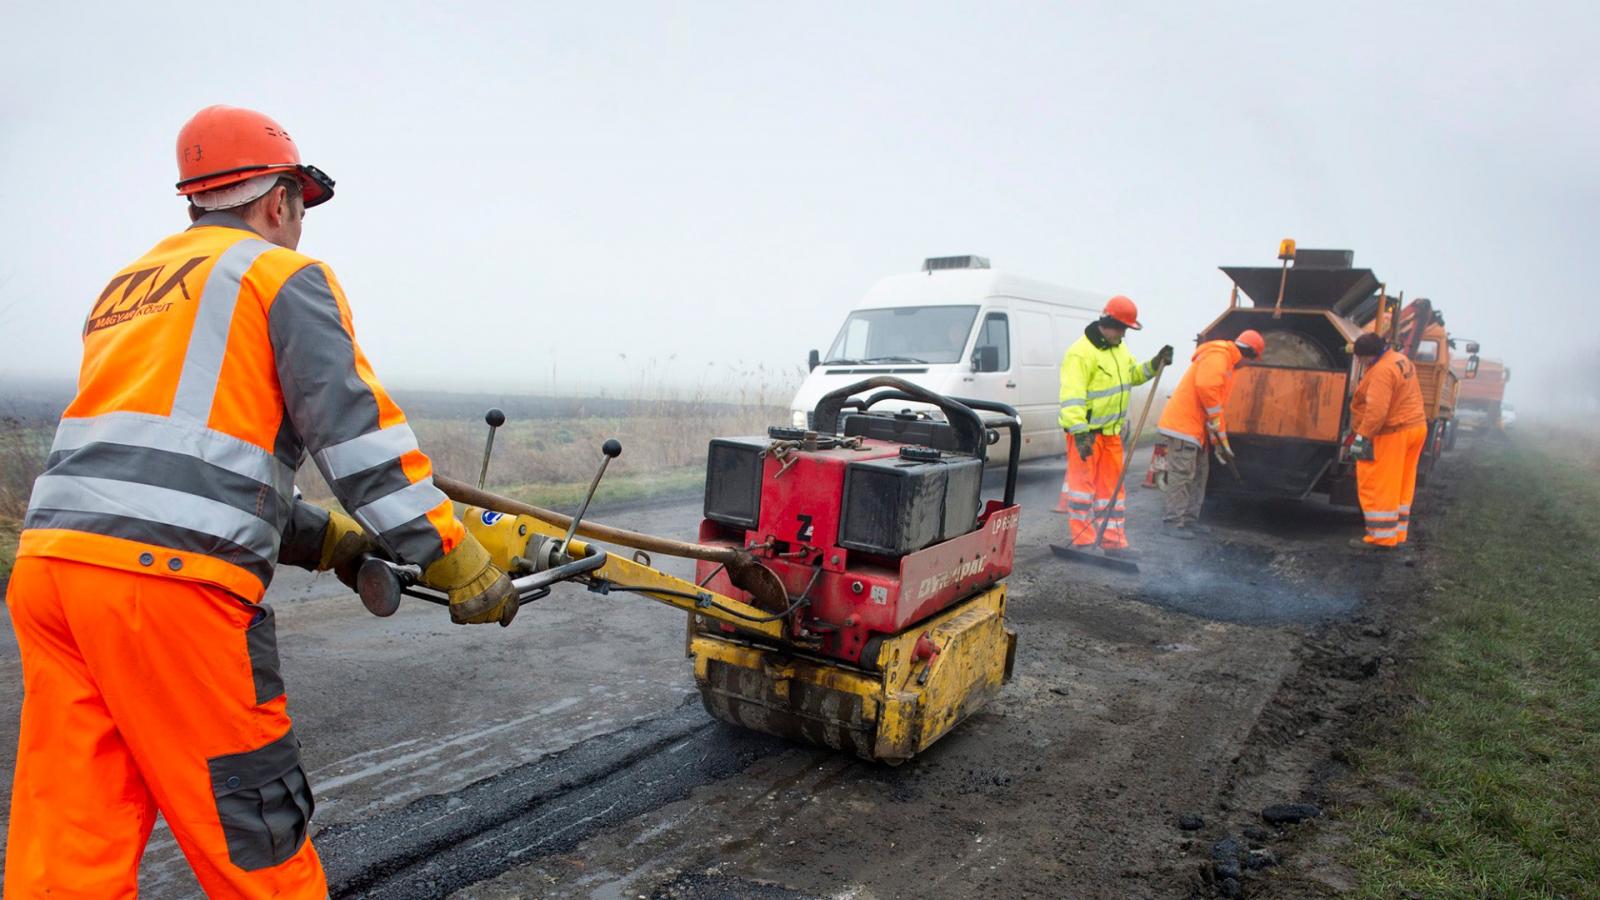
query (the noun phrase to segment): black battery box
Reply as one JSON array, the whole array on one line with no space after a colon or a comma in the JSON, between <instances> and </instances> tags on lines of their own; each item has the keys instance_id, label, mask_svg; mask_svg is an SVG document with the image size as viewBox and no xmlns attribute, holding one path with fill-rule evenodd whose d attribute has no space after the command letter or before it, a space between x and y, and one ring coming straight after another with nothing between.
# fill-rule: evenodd
<instances>
[{"instance_id":1,"label":"black battery box","mask_svg":"<svg viewBox=\"0 0 1600 900\"><path fill-rule=\"evenodd\" d=\"M852 462L846 468L838 545L854 550L886 556L900 556L974 530L979 511L984 461L979 458L922 447L906 447L900 457Z\"/></svg>"}]
</instances>

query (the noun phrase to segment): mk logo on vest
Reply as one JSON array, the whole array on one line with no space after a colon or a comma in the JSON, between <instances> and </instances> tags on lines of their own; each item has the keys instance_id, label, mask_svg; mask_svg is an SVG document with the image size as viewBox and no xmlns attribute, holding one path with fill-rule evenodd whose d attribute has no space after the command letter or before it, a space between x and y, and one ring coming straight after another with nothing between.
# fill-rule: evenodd
<instances>
[{"instance_id":1,"label":"mk logo on vest","mask_svg":"<svg viewBox=\"0 0 1600 900\"><path fill-rule=\"evenodd\" d=\"M172 301L162 301L176 287L186 299L192 299L183 280L190 272L210 257L203 256L190 259L163 280L165 265L118 275L107 285L98 299L85 325L84 334L116 325L140 316L164 312L171 307ZM112 296L120 287L120 296ZM144 290L141 296L139 289L142 285Z\"/></svg>"}]
</instances>

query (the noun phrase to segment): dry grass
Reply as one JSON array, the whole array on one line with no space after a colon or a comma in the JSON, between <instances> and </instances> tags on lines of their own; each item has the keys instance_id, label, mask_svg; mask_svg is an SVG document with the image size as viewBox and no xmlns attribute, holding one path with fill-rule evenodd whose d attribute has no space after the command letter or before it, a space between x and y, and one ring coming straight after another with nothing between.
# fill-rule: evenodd
<instances>
[{"instance_id":1,"label":"dry grass","mask_svg":"<svg viewBox=\"0 0 1600 900\"><path fill-rule=\"evenodd\" d=\"M8 577L14 558L16 543L34 480L43 470L53 432L53 424L30 421L14 415L0 416L0 584Z\"/></svg>"},{"instance_id":2,"label":"dry grass","mask_svg":"<svg viewBox=\"0 0 1600 900\"><path fill-rule=\"evenodd\" d=\"M620 502L694 490L700 482L710 437L764 433L768 425L788 423L787 403L798 380L797 373L728 370L733 384L672 391L658 388L659 373L649 364L632 390L613 397L532 402L538 398L507 398L506 406L544 409L546 415L509 420L497 435L487 485L524 501L561 508L576 505L599 463L601 444L610 437L620 440L625 450L610 467L599 502ZM42 473L56 424L49 414L0 414L0 582L6 577L34 480ZM487 403L477 398L432 394L418 397L417 407L430 413L410 420L423 449L432 457L436 471L474 483L478 478L486 432L481 416ZM336 501L315 468L308 463L301 472L300 485L309 500L329 505Z\"/></svg>"},{"instance_id":3,"label":"dry grass","mask_svg":"<svg viewBox=\"0 0 1600 900\"><path fill-rule=\"evenodd\" d=\"M608 468L607 482L631 483L635 496L650 493L643 485L668 476L681 486L683 474L703 467L710 438L743 434L763 434L769 425L787 423L789 389L761 384L739 396L710 391L688 391L631 399L619 415L510 420L498 430L486 486L538 503L541 488L563 495L562 486L585 484L592 478L601 457L600 446L611 437L623 443L623 455ZM487 431L478 409L463 409L459 417L410 419L422 449L431 457L436 471L471 483L478 479ZM308 498L319 502L332 499L331 493L312 465L301 470L301 488Z\"/></svg>"},{"instance_id":4,"label":"dry grass","mask_svg":"<svg viewBox=\"0 0 1600 900\"><path fill-rule=\"evenodd\" d=\"M26 509L33 482L43 471L53 431L53 423L32 422L13 415L0 416L0 520L20 520Z\"/></svg>"}]
</instances>

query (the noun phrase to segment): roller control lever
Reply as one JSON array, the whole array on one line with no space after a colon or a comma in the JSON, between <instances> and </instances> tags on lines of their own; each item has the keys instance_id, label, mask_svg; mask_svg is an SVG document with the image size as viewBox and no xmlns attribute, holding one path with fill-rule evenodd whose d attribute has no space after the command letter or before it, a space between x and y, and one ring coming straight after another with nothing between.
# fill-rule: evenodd
<instances>
[{"instance_id":1,"label":"roller control lever","mask_svg":"<svg viewBox=\"0 0 1600 900\"><path fill-rule=\"evenodd\" d=\"M505 423L505 416L503 411L498 408L490 408L485 415L485 421L489 428L479 477L477 482L477 486L481 491L484 487L497 429Z\"/></svg>"},{"instance_id":2,"label":"roller control lever","mask_svg":"<svg viewBox=\"0 0 1600 900\"><path fill-rule=\"evenodd\" d=\"M571 521L561 543L554 549L557 557L565 553L567 547L578 529L610 461L620 456L622 449L620 442L613 438L605 441L602 447L603 456L598 470L592 481L582 505Z\"/></svg>"},{"instance_id":3,"label":"roller control lever","mask_svg":"<svg viewBox=\"0 0 1600 900\"><path fill-rule=\"evenodd\" d=\"M420 584L421 567L394 563L376 556L365 557L357 573L357 591L368 611L377 616L388 617L398 610L402 596L408 596L435 604L448 606L448 595ZM608 553L592 545L586 545L584 556L545 570L514 578L511 582L521 606L549 595L552 584L592 573L605 565Z\"/></svg>"}]
</instances>

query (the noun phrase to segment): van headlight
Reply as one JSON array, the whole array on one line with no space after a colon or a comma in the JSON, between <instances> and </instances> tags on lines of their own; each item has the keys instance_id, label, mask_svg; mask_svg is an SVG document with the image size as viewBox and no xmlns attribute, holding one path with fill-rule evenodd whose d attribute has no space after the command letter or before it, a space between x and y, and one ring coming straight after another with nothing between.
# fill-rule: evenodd
<instances>
[{"instance_id":1,"label":"van headlight","mask_svg":"<svg viewBox=\"0 0 1600 900\"><path fill-rule=\"evenodd\" d=\"M806 429L810 428L809 421L809 413L805 410L794 410L792 413L792 425L797 428Z\"/></svg>"}]
</instances>

